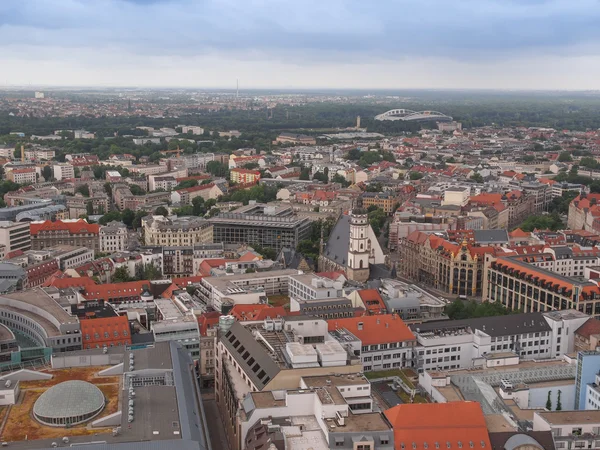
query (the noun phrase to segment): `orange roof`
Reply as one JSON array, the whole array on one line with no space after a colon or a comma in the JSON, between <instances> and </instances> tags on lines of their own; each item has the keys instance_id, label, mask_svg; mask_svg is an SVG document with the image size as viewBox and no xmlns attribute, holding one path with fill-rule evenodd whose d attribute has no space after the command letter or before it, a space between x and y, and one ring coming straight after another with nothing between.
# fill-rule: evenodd
<instances>
[{"instance_id":1,"label":"orange roof","mask_svg":"<svg viewBox=\"0 0 600 450\"><path fill-rule=\"evenodd\" d=\"M43 285L43 287L55 287L61 289L76 287L82 287L86 288L91 287L96 285L96 282L91 278L86 276L78 277L64 277L64 274L60 271L56 271Z\"/></svg>"},{"instance_id":2,"label":"orange roof","mask_svg":"<svg viewBox=\"0 0 600 450\"><path fill-rule=\"evenodd\" d=\"M377 289L364 289L364 290L357 291L364 305L366 310L368 310L372 313L378 313L386 311L386 307L380 294Z\"/></svg>"},{"instance_id":3,"label":"orange roof","mask_svg":"<svg viewBox=\"0 0 600 450\"><path fill-rule=\"evenodd\" d=\"M252 174L258 176L260 175L260 171L253 170L240 168L234 168L230 170L232 171L230 172L236 172L242 174Z\"/></svg>"},{"instance_id":4,"label":"orange roof","mask_svg":"<svg viewBox=\"0 0 600 450\"><path fill-rule=\"evenodd\" d=\"M509 233L509 237L514 238L529 238L531 235L531 233L523 231L522 229L518 228Z\"/></svg>"},{"instance_id":5,"label":"orange roof","mask_svg":"<svg viewBox=\"0 0 600 450\"><path fill-rule=\"evenodd\" d=\"M341 271L334 271L330 272L319 272L314 275L316 275L324 278L328 278L333 280L337 280L341 277L343 277L345 281L346 279L345 272Z\"/></svg>"},{"instance_id":6,"label":"orange roof","mask_svg":"<svg viewBox=\"0 0 600 450\"><path fill-rule=\"evenodd\" d=\"M362 341L362 345L372 345L384 343L398 342L415 340L415 336L399 317L394 314L385 314L360 317L337 319L328 320L328 327L329 331L333 331L337 329L344 328L353 334Z\"/></svg>"},{"instance_id":7,"label":"orange roof","mask_svg":"<svg viewBox=\"0 0 600 450\"><path fill-rule=\"evenodd\" d=\"M69 231L70 234L86 234L90 233L95 234L99 234L99 224L89 224L86 220L80 219L74 222L65 222L58 220L53 222L49 220L39 223L30 222L30 229L31 235L36 235L40 232L51 231L59 231L64 230Z\"/></svg>"},{"instance_id":8,"label":"orange roof","mask_svg":"<svg viewBox=\"0 0 600 450\"><path fill-rule=\"evenodd\" d=\"M22 173L31 173L35 172L35 169L33 168L25 168L21 169L13 169L13 171L12 172L17 174Z\"/></svg>"},{"instance_id":9,"label":"orange roof","mask_svg":"<svg viewBox=\"0 0 600 450\"><path fill-rule=\"evenodd\" d=\"M83 348L95 348L97 344L98 346L108 345L111 343L119 343L122 345L131 344L131 334L127 315L123 316L118 316L103 318L81 319L80 323Z\"/></svg>"},{"instance_id":10,"label":"orange roof","mask_svg":"<svg viewBox=\"0 0 600 450\"><path fill-rule=\"evenodd\" d=\"M263 320L268 317L275 318L278 316L286 316L287 314L286 310L281 306L275 307L265 304L238 304L233 307L229 313L231 315L240 321Z\"/></svg>"},{"instance_id":11,"label":"orange roof","mask_svg":"<svg viewBox=\"0 0 600 450\"><path fill-rule=\"evenodd\" d=\"M198 322L199 332L201 336L206 336L208 328L213 328L218 325L219 321L220 313L216 311L211 311L213 312L208 312L203 314L198 317Z\"/></svg>"},{"instance_id":12,"label":"orange roof","mask_svg":"<svg viewBox=\"0 0 600 450\"><path fill-rule=\"evenodd\" d=\"M89 300L103 299L106 300L110 298L129 297L141 295L144 290L144 287L149 287L149 281L133 281L131 282L115 283L91 286L87 286L85 290L84 296Z\"/></svg>"},{"instance_id":13,"label":"orange roof","mask_svg":"<svg viewBox=\"0 0 600 450\"><path fill-rule=\"evenodd\" d=\"M469 202L475 204L484 205L482 204L489 205L493 205L499 203L501 203L502 199L502 194L494 194L486 193L470 197Z\"/></svg>"},{"instance_id":14,"label":"orange roof","mask_svg":"<svg viewBox=\"0 0 600 450\"><path fill-rule=\"evenodd\" d=\"M394 429L394 444L396 450L401 448L419 450L441 448L470 448L470 442L474 444L474 449L490 449L491 447L485 420L480 404L476 402L463 402L412 404L401 404L385 411L384 413Z\"/></svg>"},{"instance_id":15,"label":"orange roof","mask_svg":"<svg viewBox=\"0 0 600 450\"><path fill-rule=\"evenodd\" d=\"M203 276L192 276L190 277L186 277L172 278L172 282L174 283L181 288L183 288L190 285L198 283L203 279Z\"/></svg>"}]
</instances>

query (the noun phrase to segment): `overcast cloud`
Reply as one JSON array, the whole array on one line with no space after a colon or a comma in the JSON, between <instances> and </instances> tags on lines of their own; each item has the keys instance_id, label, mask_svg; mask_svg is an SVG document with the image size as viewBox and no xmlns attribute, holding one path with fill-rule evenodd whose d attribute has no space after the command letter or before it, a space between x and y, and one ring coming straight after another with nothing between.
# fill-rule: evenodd
<instances>
[{"instance_id":1,"label":"overcast cloud","mask_svg":"<svg viewBox=\"0 0 600 450\"><path fill-rule=\"evenodd\" d=\"M231 87L239 77L242 87L469 88L598 89L600 85L595 75L600 69L600 4L597 0L261 0L0 0L0 83L22 85L26 84Z\"/></svg>"}]
</instances>

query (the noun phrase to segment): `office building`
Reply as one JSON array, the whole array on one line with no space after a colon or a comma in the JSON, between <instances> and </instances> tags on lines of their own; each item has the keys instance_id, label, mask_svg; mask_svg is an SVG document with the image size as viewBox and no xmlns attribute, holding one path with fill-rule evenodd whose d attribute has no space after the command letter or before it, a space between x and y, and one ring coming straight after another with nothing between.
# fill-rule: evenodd
<instances>
[{"instance_id":1,"label":"office building","mask_svg":"<svg viewBox=\"0 0 600 450\"><path fill-rule=\"evenodd\" d=\"M142 219L145 245L152 245L172 247L181 246L192 246L195 244L206 244L213 243L213 225L210 221L194 216L175 217L149 216Z\"/></svg>"},{"instance_id":2,"label":"office building","mask_svg":"<svg viewBox=\"0 0 600 450\"><path fill-rule=\"evenodd\" d=\"M31 249L31 241L30 226L28 222L22 222L0 221L0 245L5 246L5 253L7 254L18 250L25 251Z\"/></svg>"},{"instance_id":3,"label":"office building","mask_svg":"<svg viewBox=\"0 0 600 450\"><path fill-rule=\"evenodd\" d=\"M109 253L125 251L127 246L127 237L128 239L127 227L121 222L113 221L104 226L100 226L99 233L99 251L105 253Z\"/></svg>"},{"instance_id":4,"label":"office building","mask_svg":"<svg viewBox=\"0 0 600 450\"><path fill-rule=\"evenodd\" d=\"M222 213L208 220L214 226L214 242L222 242L226 244L246 244L272 248L277 252L284 248L297 248L299 242L308 238L311 231L311 223L309 218L300 218L295 215L291 207L284 207L278 208L261 204L252 204L229 213Z\"/></svg>"},{"instance_id":5,"label":"office building","mask_svg":"<svg viewBox=\"0 0 600 450\"><path fill-rule=\"evenodd\" d=\"M75 178L74 167L72 164L66 163L55 163L53 166L53 170L54 178L58 181L65 179L70 179Z\"/></svg>"}]
</instances>

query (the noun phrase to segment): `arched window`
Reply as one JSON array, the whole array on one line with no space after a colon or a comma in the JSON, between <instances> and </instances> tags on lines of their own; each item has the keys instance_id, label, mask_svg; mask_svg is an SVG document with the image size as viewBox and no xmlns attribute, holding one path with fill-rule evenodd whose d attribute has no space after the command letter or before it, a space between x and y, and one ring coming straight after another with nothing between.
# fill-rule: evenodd
<instances>
[{"instance_id":1,"label":"arched window","mask_svg":"<svg viewBox=\"0 0 600 450\"><path fill-rule=\"evenodd\" d=\"M361 243L360 246L360 250L363 250L364 246L365 245Z\"/></svg>"},{"instance_id":2,"label":"arched window","mask_svg":"<svg viewBox=\"0 0 600 450\"><path fill-rule=\"evenodd\" d=\"M359 264L359 268L362 269L363 267L363 260L360 260Z\"/></svg>"}]
</instances>

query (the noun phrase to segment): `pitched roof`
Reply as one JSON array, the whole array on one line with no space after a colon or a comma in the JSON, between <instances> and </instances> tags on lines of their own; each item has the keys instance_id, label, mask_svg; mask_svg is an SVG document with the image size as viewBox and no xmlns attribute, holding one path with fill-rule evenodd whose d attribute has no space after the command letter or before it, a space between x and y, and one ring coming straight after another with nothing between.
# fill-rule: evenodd
<instances>
[{"instance_id":1,"label":"pitched roof","mask_svg":"<svg viewBox=\"0 0 600 450\"><path fill-rule=\"evenodd\" d=\"M361 340L363 345L371 345L394 342L411 341L416 339L413 333L397 315L387 314L383 315L378 315L328 320L328 327L329 331L333 331L337 329L344 328Z\"/></svg>"},{"instance_id":2,"label":"pitched roof","mask_svg":"<svg viewBox=\"0 0 600 450\"><path fill-rule=\"evenodd\" d=\"M214 328L214 326L218 325L221 314L217 311L208 312L203 314L198 317L199 332L201 336L206 336L208 328Z\"/></svg>"},{"instance_id":3,"label":"pitched roof","mask_svg":"<svg viewBox=\"0 0 600 450\"><path fill-rule=\"evenodd\" d=\"M518 228L509 233L509 236L512 238L527 238L531 236L531 233L523 231L522 229Z\"/></svg>"},{"instance_id":4,"label":"pitched roof","mask_svg":"<svg viewBox=\"0 0 600 450\"><path fill-rule=\"evenodd\" d=\"M586 338L589 339L590 336L600 334L600 320L595 318L591 318L588 320L576 330L576 334L577 334Z\"/></svg>"},{"instance_id":5,"label":"pitched roof","mask_svg":"<svg viewBox=\"0 0 600 450\"><path fill-rule=\"evenodd\" d=\"M86 220L80 219L73 222L65 222L58 220L53 222L49 220L40 223L30 222L30 229L31 235L36 235L40 232L51 231L58 231L65 230L72 234L99 234L99 224L89 224Z\"/></svg>"},{"instance_id":6,"label":"pitched roof","mask_svg":"<svg viewBox=\"0 0 600 450\"><path fill-rule=\"evenodd\" d=\"M377 289L365 289L358 291L358 295L359 295L366 309L372 313L379 313L386 310L386 307L380 294Z\"/></svg>"},{"instance_id":7,"label":"pitched roof","mask_svg":"<svg viewBox=\"0 0 600 450\"><path fill-rule=\"evenodd\" d=\"M347 262L348 253L350 238L350 215L342 215L337 222L332 231L324 247L323 256L337 264L345 266Z\"/></svg>"},{"instance_id":8,"label":"pitched roof","mask_svg":"<svg viewBox=\"0 0 600 450\"><path fill-rule=\"evenodd\" d=\"M267 317L274 318L278 316L286 316L287 312L282 306L274 307L270 305L262 304L238 304L233 307L229 313L231 315L240 321L258 321L266 319Z\"/></svg>"},{"instance_id":9,"label":"pitched roof","mask_svg":"<svg viewBox=\"0 0 600 450\"><path fill-rule=\"evenodd\" d=\"M401 448L419 450L441 448L471 448L470 444L473 443L473 449L490 449L491 446L484 416L480 404L476 402L452 402L448 403L401 404L383 412L394 428L394 443L397 450Z\"/></svg>"}]
</instances>

